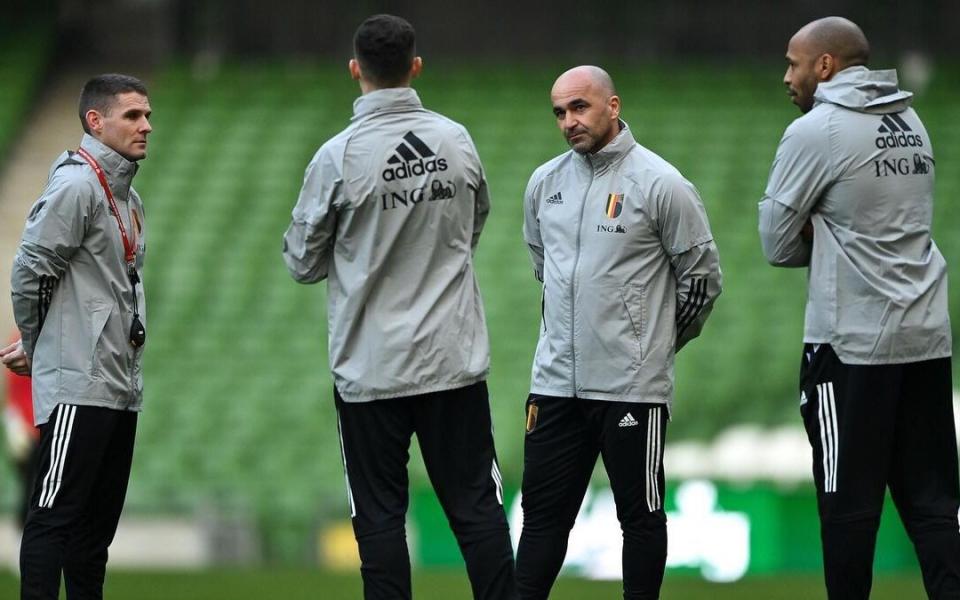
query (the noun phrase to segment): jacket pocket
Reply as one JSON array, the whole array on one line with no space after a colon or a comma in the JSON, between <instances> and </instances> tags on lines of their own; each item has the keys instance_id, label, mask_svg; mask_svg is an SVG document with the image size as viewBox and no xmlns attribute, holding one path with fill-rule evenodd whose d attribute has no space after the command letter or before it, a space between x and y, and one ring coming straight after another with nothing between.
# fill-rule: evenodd
<instances>
[{"instance_id":1,"label":"jacket pocket","mask_svg":"<svg viewBox=\"0 0 960 600\"><path fill-rule=\"evenodd\" d=\"M644 340L646 321L646 299L645 288L641 285L628 285L620 288L620 296L625 313L631 324L634 335L634 341L636 345L637 361L642 363L644 352Z\"/></svg>"},{"instance_id":2,"label":"jacket pocket","mask_svg":"<svg viewBox=\"0 0 960 600\"><path fill-rule=\"evenodd\" d=\"M102 357L105 352L104 343L104 331L109 320L112 311L110 305L95 305L90 308L91 312L90 319L90 341L91 345L89 355L91 358L91 364L90 373L92 377L97 378L101 377Z\"/></svg>"},{"instance_id":3,"label":"jacket pocket","mask_svg":"<svg viewBox=\"0 0 960 600\"><path fill-rule=\"evenodd\" d=\"M623 395L632 393L642 361L642 340L644 324L643 291L642 287L612 283L608 285L597 284L580 286L577 302L577 320L575 327L576 377L578 392L598 392Z\"/></svg>"},{"instance_id":4,"label":"jacket pocket","mask_svg":"<svg viewBox=\"0 0 960 600\"><path fill-rule=\"evenodd\" d=\"M546 288L545 283L542 288L541 295L541 317L542 331L547 333L546 314L545 308L546 304Z\"/></svg>"}]
</instances>

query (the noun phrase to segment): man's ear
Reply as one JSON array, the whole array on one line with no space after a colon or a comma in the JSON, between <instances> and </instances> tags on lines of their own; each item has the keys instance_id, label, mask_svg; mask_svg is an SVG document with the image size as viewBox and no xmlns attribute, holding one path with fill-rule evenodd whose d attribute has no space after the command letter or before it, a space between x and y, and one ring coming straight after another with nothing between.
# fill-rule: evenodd
<instances>
[{"instance_id":1,"label":"man's ear","mask_svg":"<svg viewBox=\"0 0 960 600\"><path fill-rule=\"evenodd\" d=\"M95 132L102 130L103 122L103 117L98 111L91 109L85 113L85 120L90 131Z\"/></svg>"},{"instance_id":2,"label":"man's ear","mask_svg":"<svg viewBox=\"0 0 960 600\"><path fill-rule=\"evenodd\" d=\"M423 65L422 58L419 56L415 56L413 60L411 65L410 74L410 79L416 79L421 73Z\"/></svg>"},{"instance_id":3,"label":"man's ear","mask_svg":"<svg viewBox=\"0 0 960 600\"><path fill-rule=\"evenodd\" d=\"M608 105L611 111L611 115L614 120L619 119L619 116L621 108L621 101L618 95L612 95L608 101Z\"/></svg>"},{"instance_id":4,"label":"man's ear","mask_svg":"<svg viewBox=\"0 0 960 600\"><path fill-rule=\"evenodd\" d=\"M815 64L815 72L819 81L828 81L831 79L838 69L838 63L832 55L824 53L818 57Z\"/></svg>"},{"instance_id":5,"label":"man's ear","mask_svg":"<svg viewBox=\"0 0 960 600\"><path fill-rule=\"evenodd\" d=\"M350 75L353 80L359 81L361 77L361 73L360 66L359 62L355 59L351 59L348 64L348 68Z\"/></svg>"}]
</instances>

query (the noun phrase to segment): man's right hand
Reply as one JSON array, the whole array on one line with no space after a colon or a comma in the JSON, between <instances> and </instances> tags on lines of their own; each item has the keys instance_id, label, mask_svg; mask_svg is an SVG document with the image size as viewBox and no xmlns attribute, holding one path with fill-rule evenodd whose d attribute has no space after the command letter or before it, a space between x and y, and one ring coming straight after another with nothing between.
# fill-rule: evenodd
<instances>
[{"instance_id":1,"label":"man's right hand","mask_svg":"<svg viewBox=\"0 0 960 600\"><path fill-rule=\"evenodd\" d=\"M0 350L0 360L9 370L18 375L27 376L31 375L31 362L24 350L22 344L22 340L19 340Z\"/></svg>"}]
</instances>

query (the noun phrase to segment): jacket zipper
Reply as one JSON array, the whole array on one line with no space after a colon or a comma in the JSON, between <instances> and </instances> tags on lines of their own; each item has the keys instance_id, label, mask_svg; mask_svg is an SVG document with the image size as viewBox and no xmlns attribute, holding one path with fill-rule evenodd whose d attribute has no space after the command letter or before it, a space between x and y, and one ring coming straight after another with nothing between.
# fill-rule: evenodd
<instances>
[{"instance_id":1,"label":"jacket zipper","mask_svg":"<svg viewBox=\"0 0 960 600\"><path fill-rule=\"evenodd\" d=\"M136 353L137 349L133 347L133 353L129 357L128 361L129 367L129 392L127 409L134 403L136 385L135 376Z\"/></svg>"},{"instance_id":2,"label":"jacket zipper","mask_svg":"<svg viewBox=\"0 0 960 600\"><path fill-rule=\"evenodd\" d=\"M127 354L128 370L128 396L125 408L128 408L133 405L134 401L136 387L135 374L136 358L137 348L128 343L133 351ZM130 190L128 189L126 198L124 202L127 219L127 226L130 230L133 237L134 229L135 225L130 212ZM139 302L136 296L137 292L137 284L131 285L131 300L128 308ZM125 262L123 268L125 278L127 266ZM131 316L131 328L132 326L132 313ZM138 239L134 236L134 240Z\"/></svg>"},{"instance_id":3,"label":"jacket zipper","mask_svg":"<svg viewBox=\"0 0 960 600\"><path fill-rule=\"evenodd\" d=\"M589 162L589 158L585 157L590 169L590 181L581 203L579 217L577 223L576 235L575 256L573 270L571 280L571 339L572 381L574 398L577 394L577 365L575 333L576 329L576 302L577 274L579 265L583 216L588 197L594 181L593 165Z\"/></svg>"},{"instance_id":4,"label":"jacket zipper","mask_svg":"<svg viewBox=\"0 0 960 600\"><path fill-rule=\"evenodd\" d=\"M139 349L130 344L132 352L128 354L129 384L128 408L135 403L135 397L136 383L135 378L136 356ZM132 297L133 301L138 303L140 301L136 298L137 290L137 285L132 285Z\"/></svg>"}]
</instances>

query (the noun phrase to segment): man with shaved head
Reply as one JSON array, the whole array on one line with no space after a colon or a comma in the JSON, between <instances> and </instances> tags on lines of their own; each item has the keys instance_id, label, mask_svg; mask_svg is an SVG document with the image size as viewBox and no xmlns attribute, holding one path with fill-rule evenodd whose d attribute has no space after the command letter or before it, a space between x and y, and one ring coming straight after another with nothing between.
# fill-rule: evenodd
<instances>
[{"instance_id":1,"label":"man with shaved head","mask_svg":"<svg viewBox=\"0 0 960 600\"><path fill-rule=\"evenodd\" d=\"M787 54L788 67L784 80L793 101L804 114L813 108L815 91L820 82L829 81L834 74L849 67L865 66L869 58L869 43L858 26L849 20L839 17L826 17L812 22L800 29L790 41Z\"/></svg>"},{"instance_id":2,"label":"man with shaved head","mask_svg":"<svg viewBox=\"0 0 960 600\"><path fill-rule=\"evenodd\" d=\"M789 41L784 82L793 101L804 114L785 129L759 209L760 235L766 257L774 266L810 268L800 385L800 409L813 451L813 471L817 491L826 584L830 598L869 598L873 556L885 491L888 487L919 558L926 589L931 598L960 598L960 489L951 384L951 343L945 261L931 237L935 164L930 139L911 103L912 94L898 89L896 72L868 70L869 45L862 31L849 20L831 16L805 25Z\"/></svg>"},{"instance_id":3,"label":"man with shaved head","mask_svg":"<svg viewBox=\"0 0 960 600\"><path fill-rule=\"evenodd\" d=\"M543 285L543 315L527 406L522 502L524 520L517 558L517 585L522 599L546 599L565 557L568 538L598 456L602 457L612 488L623 533L623 598L658 598L666 560L666 519L663 507L664 474L662 462L665 431L673 395L674 353L699 333L721 288L719 260L704 207L694 186L666 161L637 143L626 123L620 119L621 101L607 72L595 66L580 66L561 74L551 90L552 113L571 150L540 166L531 177L525 195L524 237L529 247L536 277Z\"/></svg>"}]
</instances>

